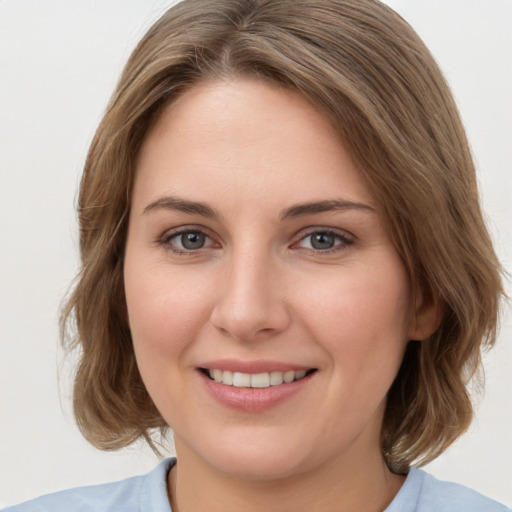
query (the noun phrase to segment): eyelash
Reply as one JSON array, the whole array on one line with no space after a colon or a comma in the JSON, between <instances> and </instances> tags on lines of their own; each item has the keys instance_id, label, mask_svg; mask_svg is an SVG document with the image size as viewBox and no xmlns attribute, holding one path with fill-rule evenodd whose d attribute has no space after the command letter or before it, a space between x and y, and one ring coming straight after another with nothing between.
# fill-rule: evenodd
<instances>
[{"instance_id":1,"label":"eyelash","mask_svg":"<svg viewBox=\"0 0 512 512\"><path fill-rule=\"evenodd\" d=\"M206 234L204 230L201 228L184 227L175 231L167 232L162 236L158 243L163 246L172 253L181 256L192 256L198 253L203 249L209 248L204 246L197 249L182 249L174 247L172 243L172 240L187 234L195 234L204 236L206 240L213 242L212 238Z\"/></svg>"},{"instance_id":2,"label":"eyelash","mask_svg":"<svg viewBox=\"0 0 512 512\"><path fill-rule=\"evenodd\" d=\"M304 248L303 249L314 255L322 254L320 255L331 254L345 250L354 243L354 239L343 233L329 229L316 229L306 233L295 245L297 245L306 240L311 238L316 235L316 236L320 235L334 238L334 246L326 249Z\"/></svg>"},{"instance_id":3,"label":"eyelash","mask_svg":"<svg viewBox=\"0 0 512 512\"><path fill-rule=\"evenodd\" d=\"M158 244L163 246L172 253L181 256L192 256L197 254L204 249L209 249L211 245L216 245L210 236L208 236L202 228L191 228L182 228L175 231L167 232L158 240ZM294 248L309 238L320 235L330 237L335 237L334 246L326 249L310 248L304 247L301 249L311 254L319 255L336 253L345 250L354 243L354 239L346 234L335 231L331 229L316 229L308 232L290 247ZM172 240L187 234L195 234L200 236L204 236L206 240L211 242L206 246L202 246L195 249L177 248L173 245Z\"/></svg>"}]
</instances>

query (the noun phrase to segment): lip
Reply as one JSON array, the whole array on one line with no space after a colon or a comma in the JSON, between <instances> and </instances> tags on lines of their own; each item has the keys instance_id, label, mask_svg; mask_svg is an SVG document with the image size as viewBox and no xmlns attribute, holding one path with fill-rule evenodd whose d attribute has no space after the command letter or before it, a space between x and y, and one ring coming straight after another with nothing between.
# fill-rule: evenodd
<instances>
[{"instance_id":1,"label":"lip","mask_svg":"<svg viewBox=\"0 0 512 512\"><path fill-rule=\"evenodd\" d=\"M228 408L246 412L261 412L275 408L293 397L309 385L317 372L312 372L299 380L265 388L250 388L230 386L212 380L200 369L220 369L220 370L255 374L274 371L292 371L308 370L313 367L310 367L279 362L263 361L244 362L225 359L202 363L198 370L198 374L207 391L216 402Z\"/></svg>"},{"instance_id":2,"label":"lip","mask_svg":"<svg viewBox=\"0 0 512 512\"><path fill-rule=\"evenodd\" d=\"M308 370L312 368L311 366L298 365L275 361L258 360L256 361L244 361L232 359L220 359L218 360L206 361L197 366L200 368L207 369L218 369L224 371L228 371L255 374L267 372L280 371L284 372L289 371L293 371Z\"/></svg>"}]
</instances>

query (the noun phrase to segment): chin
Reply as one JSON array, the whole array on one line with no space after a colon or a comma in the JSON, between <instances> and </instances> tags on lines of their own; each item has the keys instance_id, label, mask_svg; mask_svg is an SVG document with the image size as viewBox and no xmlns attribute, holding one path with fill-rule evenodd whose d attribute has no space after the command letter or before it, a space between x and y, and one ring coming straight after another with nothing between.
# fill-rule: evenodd
<instances>
[{"instance_id":1,"label":"chin","mask_svg":"<svg viewBox=\"0 0 512 512\"><path fill-rule=\"evenodd\" d=\"M216 457L214 462L218 471L232 478L249 481L274 481L286 479L307 471L307 466L308 461L304 460L299 457L290 457L282 453L274 455L261 448L249 452L237 453L232 455L224 453L222 458Z\"/></svg>"},{"instance_id":2,"label":"chin","mask_svg":"<svg viewBox=\"0 0 512 512\"><path fill-rule=\"evenodd\" d=\"M284 479L297 475L308 470L313 462L312 458L304 448L304 444L291 442L289 438L285 440L273 438L254 432L250 438L237 439L233 436L207 441L205 438L205 445L195 447L194 454L216 472L235 479L250 481L272 481ZM180 453L180 442L176 446L179 461Z\"/></svg>"}]
</instances>

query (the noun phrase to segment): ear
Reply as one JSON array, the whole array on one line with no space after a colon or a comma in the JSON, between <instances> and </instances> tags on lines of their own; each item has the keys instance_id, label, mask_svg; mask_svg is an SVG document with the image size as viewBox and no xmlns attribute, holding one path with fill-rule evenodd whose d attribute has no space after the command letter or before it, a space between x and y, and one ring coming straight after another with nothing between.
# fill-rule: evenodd
<instances>
[{"instance_id":1,"label":"ear","mask_svg":"<svg viewBox=\"0 0 512 512\"><path fill-rule=\"evenodd\" d=\"M437 329L442 321L443 313L443 308L440 300L432 296L432 294L420 289L422 287L418 285L418 290L414 295L414 302L412 307L408 333L408 339L420 341L424 340L431 336Z\"/></svg>"}]
</instances>

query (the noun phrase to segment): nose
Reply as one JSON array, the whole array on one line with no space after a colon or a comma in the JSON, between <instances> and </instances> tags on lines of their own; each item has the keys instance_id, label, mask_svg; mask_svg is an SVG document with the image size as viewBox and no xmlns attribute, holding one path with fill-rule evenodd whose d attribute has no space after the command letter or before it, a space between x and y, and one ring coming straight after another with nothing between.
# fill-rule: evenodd
<instances>
[{"instance_id":1,"label":"nose","mask_svg":"<svg viewBox=\"0 0 512 512\"><path fill-rule=\"evenodd\" d=\"M219 287L217 293L217 299L211 314L211 323L224 334L239 341L254 341L260 339L266 339L286 330L290 322L290 316L287 306L282 276L277 263L272 261L272 256L268 254L257 254L253 251L240 251L226 262L222 275L219 275Z\"/></svg>"}]
</instances>

